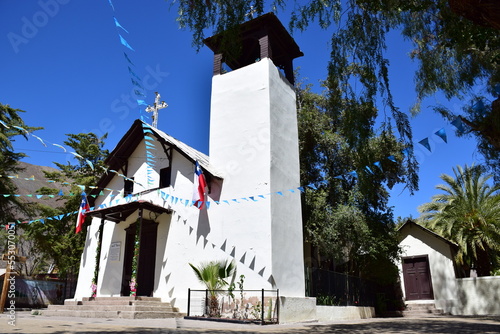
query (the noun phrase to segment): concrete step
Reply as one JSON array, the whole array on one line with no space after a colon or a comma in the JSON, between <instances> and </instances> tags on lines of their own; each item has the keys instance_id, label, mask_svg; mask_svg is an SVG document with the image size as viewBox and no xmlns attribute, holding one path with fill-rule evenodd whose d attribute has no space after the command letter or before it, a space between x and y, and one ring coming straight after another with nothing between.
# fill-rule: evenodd
<instances>
[{"instance_id":1,"label":"concrete step","mask_svg":"<svg viewBox=\"0 0 500 334\"><path fill-rule=\"evenodd\" d=\"M76 310L52 310L46 309L39 312L41 315L48 316L71 317L94 318L110 318L133 319L150 319L173 318L180 318L185 316L185 314L174 312L162 312L150 311L146 312L142 311L125 311L121 310L109 311Z\"/></svg>"},{"instance_id":2,"label":"concrete step","mask_svg":"<svg viewBox=\"0 0 500 334\"><path fill-rule=\"evenodd\" d=\"M42 315L53 316L74 317L97 318L113 318L136 319L167 318L182 317L186 314L179 313L177 308L173 308L170 304L161 302L161 298L149 297L99 297L95 298L85 298L81 301L66 300L64 305L51 305L46 309L40 311Z\"/></svg>"},{"instance_id":3,"label":"concrete step","mask_svg":"<svg viewBox=\"0 0 500 334\"><path fill-rule=\"evenodd\" d=\"M81 301L76 303L86 304L91 303L94 305L98 304L109 305L126 305L132 303L161 303L161 298L153 297L93 297L95 298L89 297L85 297ZM65 303L72 303L75 301L67 300L66 299Z\"/></svg>"},{"instance_id":4,"label":"concrete step","mask_svg":"<svg viewBox=\"0 0 500 334\"><path fill-rule=\"evenodd\" d=\"M169 304L163 305L105 305L102 304L98 305L92 305L84 304L82 305L49 305L47 309L56 311L57 310L72 310L93 311L113 311L117 310L132 311L153 311L174 312L173 308Z\"/></svg>"},{"instance_id":5,"label":"concrete step","mask_svg":"<svg viewBox=\"0 0 500 334\"><path fill-rule=\"evenodd\" d=\"M410 303L406 305L406 310L403 311L403 317L412 318L422 317L437 316L443 315L443 310L437 309L434 303Z\"/></svg>"}]
</instances>

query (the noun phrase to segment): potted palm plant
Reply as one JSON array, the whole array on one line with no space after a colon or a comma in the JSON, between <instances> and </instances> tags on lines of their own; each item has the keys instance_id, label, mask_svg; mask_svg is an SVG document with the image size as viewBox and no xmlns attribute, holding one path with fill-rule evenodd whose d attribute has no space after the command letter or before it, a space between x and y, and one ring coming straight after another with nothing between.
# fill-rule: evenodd
<instances>
[{"instance_id":1,"label":"potted palm plant","mask_svg":"<svg viewBox=\"0 0 500 334\"><path fill-rule=\"evenodd\" d=\"M227 278L232 277L236 274L236 266L234 261L229 262L228 260L222 260L220 261L213 261L202 263L198 266L194 266L193 264L189 263L200 282L204 284L209 292L208 309L208 317L220 317L218 295L220 291L229 284L226 280Z\"/></svg>"}]
</instances>

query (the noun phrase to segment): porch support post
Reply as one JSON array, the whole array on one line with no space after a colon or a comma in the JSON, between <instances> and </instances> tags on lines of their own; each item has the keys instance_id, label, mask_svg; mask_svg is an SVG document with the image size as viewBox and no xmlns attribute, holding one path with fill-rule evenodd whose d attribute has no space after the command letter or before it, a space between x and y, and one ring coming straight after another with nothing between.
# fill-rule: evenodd
<instances>
[{"instance_id":1,"label":"porch support post","mask_svg":"<svg viewBox=\"0 0 500 334\"><path fill-rule=\"evenodd\" d=\"M138 250L137 257L137 276L140 268L140 257L141 245L143 229L143 208L141 205L139 208L139 223L138 221L139 234L138 247L137 245Z\"/></svg>"},{"instance_id":2,"label":"porch support post","mask_svg":"<svg viewBox=\"0 0 500 334\"><path fill-rule=\"evenodd\" d=\"M100 263L102 248L103 228L105 220L104 215L101 215L101 222L99 228L99 235L97 243L96 252L95 266L94 273L93 283L97 285L98 283L99 274L100 268Z\"/></svg>"}]
</instances>

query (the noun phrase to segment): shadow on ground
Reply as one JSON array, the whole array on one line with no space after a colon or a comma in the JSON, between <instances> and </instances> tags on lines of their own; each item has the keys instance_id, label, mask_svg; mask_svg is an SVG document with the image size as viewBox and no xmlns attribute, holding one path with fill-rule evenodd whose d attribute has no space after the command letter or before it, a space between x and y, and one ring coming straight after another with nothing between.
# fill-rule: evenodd
<instances>
[{"instance_id":1,"label":"shadow on ground","mask_svg":"<svg viewBox=\"0 0 500 334\"><path fill-rule=\"evenodd\" d=\"M370 333L428 333L432 334L443 333L500 333L500 317L447 317L445 318L411 319L396 318L390 319L373 319L351 323L323 324L303 324L295 326L280 325L276 326L270 326L248 325L248 327L235 329L229 327L217 329L213 329L209 325L204 328L196 328L197 324L190 323L189 327L177 328L154 328L125 326L115 322L114 326L92 324L80 322L52 324L43 321L30 323L29 326L11 327L5 333L43 333L66 334L72 333L79 334L93 334L98 333L117 334L132 333L161 334L200 333L215 334L226 333L230 334L243 333L247 334L268 333L306 334L313 333L347 333L351 334ZM218 324L213 324L214 328Z\"/></svg>"}]
</instances>

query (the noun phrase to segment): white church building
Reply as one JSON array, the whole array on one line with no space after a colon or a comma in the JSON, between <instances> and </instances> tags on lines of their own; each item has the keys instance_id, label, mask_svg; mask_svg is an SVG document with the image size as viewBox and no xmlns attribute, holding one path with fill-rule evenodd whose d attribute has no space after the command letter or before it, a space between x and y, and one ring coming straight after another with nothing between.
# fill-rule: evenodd
<instances>
[{"instance_id":1,"label":"white church building","mask_svg":"<svg viewBox=\"0 0 500 334\"><path fill-rule=\"evenodd\" d=\"M137 269L137 296L158 297L183 312L187 311L188 289L204 289L189 265L215 260L234 260L237 266L237 276L245 275L244 289L279 289L279 295L290 300L305 300L304 258L300 191L281 192L299 187L299 148L292 60L303 55L296 43L273 14L267 14L241 25L242 54L235 58L229 58L220 47L220 35L209 38L204 42L214 53L214 70L211 100L209 157L141 120L136 120L106 160L109 172L102 177L93 193L96 197L93 210L87 214L93 218L84 228L87 234L75 296L76 301L91 297L93 278L97 277L96 297L129 296L134 265ZM206 205L201 208L193 204L194 171L196 161L200 165L208 184ZM307 305L314 308L315 302L313 298ZM224 64L232 71L223 71Z\"/></svg>"}]
</instances>

